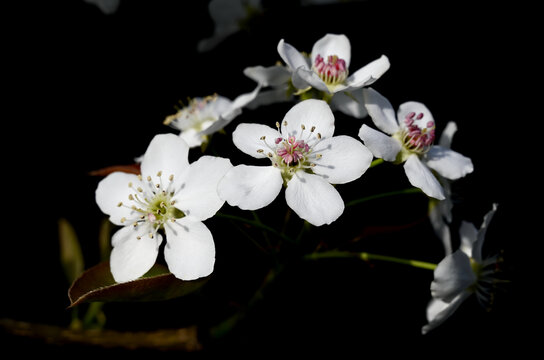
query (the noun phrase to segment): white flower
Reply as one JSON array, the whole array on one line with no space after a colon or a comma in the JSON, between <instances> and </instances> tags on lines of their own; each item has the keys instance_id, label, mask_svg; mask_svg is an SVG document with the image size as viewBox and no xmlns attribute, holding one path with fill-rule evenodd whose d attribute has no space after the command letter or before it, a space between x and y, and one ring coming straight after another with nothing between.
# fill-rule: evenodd
<instances>
[{"instance_id":1,"label":"white flower","mask_svg":"<svg viewBox=\"0 0 544 360\"><path fill-rule=\"evenodd\" d=\"M136 279L145 274L155 263L163 236L157 231L164 230L167 242L163 253L169 269L179 279L190 280L209 275L213 270L215 259L215 248L212 234L202 222L213 216L224 203L217 195L216 188L219 180L232 165L228 159L204 156L189 165L188 158L189 146L181 139L174 134L155 135L147 149L141 164L141 176L116 171L104 178L98 185L96 192L96 201L101 210L110 217L110 222L123 227L114 234L112 240L113 248L110 259L111 271L116 282L124 282Z\"/></svg>"},{"instance_id":2,"label":"white flower","mask_svg":"<svg viewBox=\"0 0 544 360\"><path fill-rule=\"evenodd\" d=\"M180 137L185 140L191 148L196 147L207 141L209 135L220 130L230 123L233 119L241 113L243 107L253 100L260 90L260 84L252 92L240 95L233 101L218 95L209 96L204 98L195 98L190 101L189 105L183 108L173 115L168 116L163 123L176 129L181 130Z\"/></svg>"},{"instance_id":3,"label":"white flower","mask_svg":"<svg viewBox=\"0 0 544 360\"><path fill-rule=\"evenodd\" d=\"M369 88L363 90L365 105L369 114L377 128L390 136L384 134L364 124L360 129L359 136L376 157L395 163L403 163L406 174L411 184L420 189L429 196L439 200L445 199L444 189L431 171L431 168L446 179L453 180L460 178L473 171L473 165L471 159L442 146L433 145L435 134L435 123L431 113L424 105L418 102L405 102L399 108L396 115L390 102L375 90Z\"/></svg>"},{"instance_id":4,"label":"white flower","mask_svg":"<svg viewBox=\"0 0 544 360\"><path fill-rule=\"evenodd\" d=\"M431 294L433 298L427 308L427 316L428 324L421 329L424 334L437 327L450 317L461 304L465 300L474 292L480 304L487 304L490 300L490 290L495 281L493 276L496 271L497 256L482 259L482 249L488 225L497 209L497 204L493 204L492 210L487 213L479 230L471 223L463 222L459 230L461 241L461 245L458 250L444 258L438 265L434 271L434 279L431 285Z\"/></svg>"},{"instance_id":5,"label":"white flower","mask_svg":"<svg viewBox=\"0 0 544 360\"><path fill-rule=\"evenodd\" d=\"M370 165L373 155L360 141L348 136L334 136L334 117L330 108L324 101L311 99L298 103L287 112L281 124L276 124L277 129L259 124L239 124L233 134L233 142L240 150L256 158L269 158L271 166L251 166L241 165L233 167L220 182L218 188L219 195L231 205L247 210L254 210L267 206L276 198L282 189L282 185L286 186L285 196L288 205L298 216L316 226L332 223L341 215L344 209L344 203L339 193L332 184L340 184L352 181L360 177Z\"/></svg>"}]
</instances>

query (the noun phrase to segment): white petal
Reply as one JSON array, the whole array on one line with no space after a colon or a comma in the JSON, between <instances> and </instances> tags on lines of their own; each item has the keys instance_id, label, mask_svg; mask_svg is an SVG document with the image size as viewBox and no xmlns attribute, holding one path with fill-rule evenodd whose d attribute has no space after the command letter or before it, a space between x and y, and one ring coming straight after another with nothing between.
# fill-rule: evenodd
<instances>
[{"instance_id":1,"label":"white petal","mask_svg":"<svg viewBox=\"0 0 544 360\"><path fill-rule=\"evenodd\" d=\"M469 292L465 291L455 297L451 302L447 303L437 299L432 299L428 306L427 311L427 318L429 323L422 328L422 334L425 334L434 329L440 325L451 316L470 294Z\"/></svg>"},{"instance_id":2,"label":"white petal","mask_svg":"<svg viewBox=\"0 0 544 360\"><path fill-rule=\"evenodd\" d=\"M347 78L344 85L346 89L338 89L341 90L351 90L358 89L364 86L368 86L375 82L378 79L389 69L390 65L388 58L384 54L381 57L375 60L361 68L355 72Z\"/></svg>"},{"instance_id":3,"label":"white petal","mask_svg":"<svg viewBox=\"0 0 544 360\"><path fill-rule=\"evenodd\" d=\"M248 67L244 69L243 73L247 76L263 86L273 86L273 87L288 83L291 76L291 72L284 66L273 65L275 66L266 67L260 66Z\"/></svg>"},{"instance_id":4,"label":"white petal","mask_svg":"<svg viewBox=\"0 0 544 360\"><path fill-rule=\"evenodd\" d=\"M353 181L361 177L371 164L373 156L369 149L364 146L361 142L349 136L342 135L329 138L322 141L314 147L314 154L318 154L323 156L311 161L317 165L312 168L315 174L322 176L328 182L334 184L341 184Z\"/></svg>"},{"instance_id":5,"label":"white petal","mask_svg":"<svg viewBox=\"0 0 544 360\"><path fill-rule=\"evenodd\" d=\"M203 142L205 138L204 137L200 132L194 129L190 128L181 132L179 135L187 144L190 148L192 148L200 146Z\"/></svg>"},{"instance_id":6,"label":"white petal","mask_svg":"<svg viewBox=\"0 0 544 360\"><path fill-rule=\"evenodd\" d=\"M444 147L438 146L432 146L426 155L424 160L427 166L436 171L445 178L451 180L455 180L465 176L474 170L473 164L470 158L466 157L459 153Z\"/></svg>"},{"instance_id":7,"label":"white petal","mask_svg":"<svg viewBox=\"0 0 544 360\"><path fill-rule=\"evenodd\" d=\"M189 170L184 173L181 188L173 198L175 202L175 206L188 215L199 220L204 220L214 215L224 204L224 200L220 199L217 190L218 183L225 174L232 166L230 160L224 158L208 156L201 156L198 161L194 162L190 165Z\"/></svg>"},{"instance_id":8,"label":"white petal","mask_svg":"<svg viewBox=\"0 0 544 360\"><path fill-rule=\"evenodd\" d=\"M425 164L422 163L417 155L410 155L404 164L405 172L411 184L415 187L419 188L427 195L436 199L441 200L445 199L444 190L436 178Z\"/></svg>"},{"instance_id":9,"label":"white petal","mask_svg":"<svg viewBox=\"0 0 544 360\"><path fill-rule=\"evenodd\" d=\"M383 133L371 128L364 123L358 134L365 144L375 157L382 158L387 161L395 161L399 152L401 151L402 146L398 140Z\"/></svg>"},{"instance_id":10,"label":"white petal","mask_svg":"<svg viewBox=\"0 0 544 360\"><path fill-rule=\"evenodd\" d=\"M240 150L249 155L256 158L266 158L270 148L265 144L275 148L275 139L282 136L278 131L268 126L260 124L251 124L243 123L238 125L232 135L233 139L233 142ZM262 138L264 135L264 141Z\"/></svg>"},{"instance_id":11,"label":"white petal","mask_svg":"<svg viewBox=\"0 0 544 360\"><path fill-rule=\"evenodd\" d=\"M485 238L486 231L488 226L492 219L497 209L498 205L497 203L494 203L491 210L484 216L484 219L478 231L477 240L474 244L473 248L473 252L472 256L474 260L478 262L482 262L482 256L481 252Z\"/></svg>"},{"instance_id":12,"label":"white petal","mask_svg":"<svg viewBox=\"0 0 544 360\"><path fill-rule=\"evenodd\" d=\"M112 238L113 249L110 255L110 266L112 274L116 282L125 282L137 279L146 273L155 263L162 238L161 234L155 234L152 239L149 234L152 230L152 226L141 225L136 227L130 226L123 227L114 234Z\"/></svg>"},{"instance_id":13,"label":"white petal","mask_svg":"<svg viewBox=\"0 0 544 360\"><path fill-rule=\"evenodd\" d=\"M320 91L327 93L331 92L329 88L325 82L312 70L303 67L299 67L293 72L292 81L293 85L298 89L305 89L310 86Z\"/></svg>"},{"instance_id":14,"label":"white petal","mask_svg":"<svg viewBox=\"0 0 544 360\"><path fill-rule=\"evenodd\" d=\"M95 196L97 204L102 212L110 216L110 221L117 225L124 225L121 221L122 218L129 218L132 211L130 207L119 206L120 202L129 203L129 194L134 193L134 189L129 188L129 183L137 184L139 181L136 175L120 172L115 172L110 174L100 181L95 192Z\"/></svg>"},{"instance_id":15,"label":"white petal","mask_svg":"<svg viewBox=\"0 0 544 360\"><path fill-rule=\"evenodd\" d=\"M259 107L277 103L289 101L293 99L293 95L288 95L288 90L286 85L285 87L281 87L268 90L260 91L256 98L246 106L249 109L255 109Z\"/></svg>"},{"instance_id":16,"label":"white petal","mask_svg":"<svg viewBox=\"0 0 544 360\"><path fill-rule=\"evenodd\" d=\"M451 302L453 298L470 287L477 279L472 269L469 257L459 249L452 254L445 257L438 265L434 271L434 279L431 285L431 293L434 298L440 299L446 302Z\"/></svg>"},{"instance_id":17,"label":"white petal","mask_svg":"<svg viewBox=\"0 0 544 360\"><path fill-rule=\"evenodd\" d=\"M319 176L298 171L287 184L287 188L285 194L288 206L301 218L316 226L320 226L325 224L329 224L336 220L344 211L344 203L339 193L334 187Z\"/></svg>"},{"instance_id":18,"label":"white petal","mask_svg":"<svg viewBox=\"0 0 544 360\"><path fill-rule=\"evenodd\" d=\"M260 83L252 92L243 94L238 96L235 100L229 103L228 107L222 108L217 116L219 118L209 126L203 127L201 132L198 134L203 135L209 135L214 133L222 129L232 122L232 120L238 116L242 113L242 108L246 106L256 98L261 88Z\"/></svg>"},{"instance_id":19,"label":"white petal","mask_svg":"<svg viewBox=\"0 0 544 360\"><path fill-rule=\"evenodd\" d=\"M473 258L473 244L477 241L478 235L478 231L475 226L471 223L462 220L459 230L460 241L460 245L459 249L466 254L469 258Z\"/></svg>"},{"instance_id":20,"label":"white petal","mask_svg":"<svg viewBox=\"0 0 544 360\"><path fill-rule=\"evenodd\" d=\"M423 118L419 121L426 123L430 121L434 122L434 119L430 111L424 104L418 102L410 101L412 102L407 102L400 105L397 112L397 118L399 122L404 120L410 113L423 114Z\"/></svg>"},{"instance_id":21,"label":"white petal","mask_svg":"<svg viewBox=\"0 0 544 360\"><path fill-rule=\"evenodd\" d=\"M445 148L451 148L451 143L453 139L453 137L457 130L457 126L455 122L453 121L449 121L446 126L442 132L439 140L438 145Z\"/></svg>"},{"instance_id":22,"label":"white petal","mask_svg":"<svg viewBox=\"0 0 544 360\"><path fill-rule=\"evenodd\" d=\"M334 110L338 110L347 115L360 119L367 117L368 113L364 105L363 92L360 90L351 93L343 92L336 92L331 100L330 105Z\"/></svg>"},{"instance_id":23,"label":"white petal","mask_svg":"<svg viewBox=\"0 0 544 360\"><path fill-rule=\"evenodd\" d=\"M324 139L332 137L335 128L334 121L334 116L329 106L325 101L312 99L308 99L298 103L291 108L286 114L281 125L281 132L284 138L293 136L297 139L305 139L306 143L310 143L317 139L318 134ZM306 141L310 132L312 136ZM311 128L316 128L312 133ZM301 129L304 124L305 130Z\"/></svg>"},{"instance_id":24,"label":"white petal","mask_svg":"<svg viewBox=\"0 0 544 360\"><path fill-rule=\"evenodd\" d=\"M392 135L400 129L395 115L395 112L390 102L384 97L372 88L365 88L363 92L364 103L369 115L376 127L387 134Z\"/></svg>"},{"instance_id":25,"label":"white petal","mask_svg":"<svg viewBox=\"0 0 544 360\"><path fill-rule=\"evenodd\" d=\"M326 62L329 55L335 55L339 58L344 60L347 68L349 68L350 63L351 59L351 47L349 39L345 35L341 34L327 34L317 41L313 46L311 53L311 57L312 65L315 63L315 59L319 54Z\"/></svg>"},{"instance_id":26,"label":"white petal","mask_svg":"<svg viewBox=\"0 0 544 360\"><path fill-rule=\"evenodd\" d=\"M182 280L193 280L210 275L213 272L215 260L215 247L213 237L208 228L201 222L189 217L185 217L181 219L177 219L175 223L169 223L165 228L167 243L164 250L164 256L169 269L176 277Z\"/></svg>"},{"instance_id":27,"label":"white petal","mask_svg":"<svg viewBox=\"0 0 544 360\"><path fill-rule=\"evenodd\" d=\"M232 206L237 206L245 210L255 210L266 206L272 202L277 196L281 190L283 181L280 171L272 166L253 166L239 165L230 169L219 183L217 190L220 198L226 201Z\"/></svg>"},{"instance_id":28,"label":"white petal","mask_svg":"<svg viewBox=\"0 0 544 360\"><path fill-rule=\"evenodd\" d=\"M173 134L161 134L154 137L150 143L144 155L141 165L141 172L144 179L149 175L159 184L157 174L162 171L161 178L162 184L168 184L170 175L172 175L176 178L189 166L188 157L189 147L185 141L178 136Z\"/></svg>"},{"instance_id":29,"label":"white petal","mask_svg":"<svg viewBox=\"0 0 544 360\"><path fill-rule=\"evenodd\" d=\"M307 59L295 48L291 45L287 43L286 44L282 38L278 44L277 49L280 56L283 60L289 67L293 71L300 67L309 68Z\"/></svg>"},{"instance_id":30,"label":"white petal","mask_svg":"<svg viewBox=\"0 0 544 360\"><path fill-rule=\"evenodd\" d=\"M451 236L450 229L446 221L448 214L452 215L451 214L451 209L452 205L450 200L447 198L441 201L430 199L429 204L430 209L429 212L429 219L434 231L436 235L441 241L443 245L446 255L452 254Z\"/></svg>"}]
</instances>

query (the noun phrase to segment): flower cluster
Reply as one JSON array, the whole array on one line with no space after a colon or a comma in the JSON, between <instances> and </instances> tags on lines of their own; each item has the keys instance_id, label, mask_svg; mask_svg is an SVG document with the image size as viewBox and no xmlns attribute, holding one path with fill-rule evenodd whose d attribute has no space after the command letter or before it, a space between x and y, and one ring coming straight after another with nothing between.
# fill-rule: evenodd
<instances>
[{"instance_id":1,"label":"flower cluster","mask_svg":"<svg viewBox=\"0 0 544 360\"><path fill-rule=\"evenodd\" d=\"M370 168L385 161L395 165L402 165L409 183L429 197L431 205L430 220L445 249L445 258L436 267L431 288L432 299L428 309L428 325L423 327L424 334L442 323L470 293L476 293L482 302L490 296L485 285L491 274L488 269L496 258L482 260L481 250L485 231L496 208L487 215L479 232L471 224L463 223L460 232L462 243L460 249L453 253L449 228L451 221L450 183L473 172L471 159L451 149L451 138L455 129L455 123L448 124L437 143L437 130L440 126L424 103L412 101L401 104L396 111L385 97L369 86L386 73L391 64L385 55L351 72L351 43L344 34L327 34L316 42L308 55L281 39L277 46L278 55L285 64L247 67L243 73L257 82L257 88L232 100L218 95L192 99L187 106L167 117L164 123L181 132L155 135L141 159L140 175L114 172L101 180L96 191L96 202L113 223L121 227L112 237L111 271L116 282L127 282L143 276L156 262L164 234L166 238L164 258L171 273L185 281L208 276L214 271L215 245L212 232L203 222L214 216L225 203L243 210L257 210L269 206L283 190L286 204L296 215L313 226L329 225L339 219L346 209L339 185L357 181ZM251 109L285 101L294 103L282 119L276 119L271 123L245 122L237 124L232 134L232 142L240 151L253 158L262 160L263 165L232 164L230 158L204 155L189 164L189 149L207 144L212 133L224 129L247 108ZM335 135L335 110L360 120L369 116L371 123L361 123L358 135Z\"/></svg>"}]
</instances>

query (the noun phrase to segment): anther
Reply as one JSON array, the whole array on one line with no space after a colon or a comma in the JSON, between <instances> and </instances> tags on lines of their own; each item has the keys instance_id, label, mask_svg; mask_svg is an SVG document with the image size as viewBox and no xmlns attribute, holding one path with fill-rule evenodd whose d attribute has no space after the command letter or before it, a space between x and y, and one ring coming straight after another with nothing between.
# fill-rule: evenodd
<instances>
[{"instance_id":1,"label":"anther","mask_svg":"<svg viewBox=\"0 0 544 360\"><path fill-rule=\"evenodd\" d=\"M148 182L151 182L152 180L151 176L148 175L146 179L147 179Z\"/></svg>"},{"instance_id":2,"label":"anther","mask_svg":"<svg viewBox=\"0 0 544 360\"><path fill-rule=\"evenodd\" d=\"M124 223L126 220L125 216L124 218L123 216L120 220L121 223Z\"/></svg>"},{"instance_id":3,"label":"anther","mask_svg":"<svg viewBox=\"0 0 544 360\"><path fill-rule=\"evenodd\" d=\"M259 149L258 148L257 153L262 153L265 151L263 149Z\"/></svg>"},{"instance_id":4,"label":"anther","mask_svg":"<svg viewBox=\"0 0 544 360\"><path fill-rule=\"evenodd\" d=\"M283 126L287 126L288 125L287 121L284 121L283 124Z\"/></svg>"},{"instance_id":5,"label":"anther","mask_svg":"<svg viewBox=\"0 0 544 360\"><path fill-rule=\"evenodd\" d=\"M317 138L320 139L322 138L320 137L322 137L320 133L317 133Z\"/></svg>"},{"instance_id":6,"label":"anther","mask_svg":"<svg viewBox=\"0 0 544 360\"><path fill-rule=\"evenodd\" d=\"M313 127L309 130L312 132L314 132L316 128L315 126L311 126Z\"/></svg>"},{"instance_id":7,"label":"anther","mask_svg":"<svg viewBox=\"0 0 544 360\"><path fill-rule=\"evenodd\" d=\"M133 184L132 182L129 182L128 185L129 188L132 188Z\"/></svg>"},{"instance_id":8,"label":"anther","mask_svg":"<svg viewBox=\"0 0 544 360\"><path fill-rule=\"evenodd\" d=\"M133 199L134 201L134 196L131 194L129 194L128 199L132 201Z\"/></svg>"},{"instance_id":9,"label":"anther","mask_svg":"<svg viewBox=\"0 0 544 360\"><path fill-rule=\"evenodd\" d=\"M265 140L266 138L266 136L262 136L261 135L260 140Z\"/></svg>"},{"instance_id":10,"label":"anther","mask_svg":"<svg viewBox=\"0 0 544 360\"><path fill-rule=\"evenodd\" d=\"M162 175L162 171L157 171L159 172L155 175L158 177L161 177Z\"/></svg>"},{"instance_id":11,"label":"anther","mask_svg":"<svg viewBox=\"0 0 544 360\"><path fill-rule=\"evenodd\" d=\"M142 191L143 193L143 190L140 186L139 188L138 186L137 191L141 193Z\"/></svg>"},{"instance_id":12,"label":"anther","mask_svg":"<svg viewBox=\"0 0 544 360\"><path fill-rule=\"evenodd\" d=\"M142 175L140 174L138 174L137 177L140 182L142 179Z\"/></svg>"},{"instance_id":13,"label":"anther","mask_svg":"<svg viewBox=\"0 0 544 360\"><path fill-rule=\"evenodd\" d=\"M123 206L123 203L121 202L120 201L117 205L117 207L119 207Z\"/></svg>"},{"instance_id":14,"label":"anther","mask_svg":"<svg viewBox=\"0 0 544 360\"><path fill-rule=\"evenodd\" d=\"M174 176L172 173L169 177L169 181L173 182L172 181L174 180Z\"/></svg>"},{"instance_id":15,"label":"anther","mask_svg":"<svg viewBox=\"0 0 544 360\"><path fill-rule=\"evenodd\" d=\"M305 125L301 124L301 129L304 130L305 130Z\"/></svg>"}]
</instances>

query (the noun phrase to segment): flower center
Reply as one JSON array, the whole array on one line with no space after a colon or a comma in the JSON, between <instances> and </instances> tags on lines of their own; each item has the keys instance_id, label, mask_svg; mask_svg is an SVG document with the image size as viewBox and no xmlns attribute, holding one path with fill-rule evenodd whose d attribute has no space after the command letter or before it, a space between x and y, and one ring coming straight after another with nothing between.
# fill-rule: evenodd
<instances>
[{"instance_id":1,"label":"flower center","mask_svg":"<svg viewBox=\"0 0 544 360\"><path fill-rule=\"evenodd\" d=\"M175 206L175 200L171 200L174 195L173 183L174 176L170 175L166 184L163 183L162 176L162 171L159 171L156 176L158 178L155 182L150 175L145 179L140 175L138 175L138 182L135 184L129 181L128 186L133 192L129 194L127 203L119 202L118 207L123 206L131 209L131 218L121 218L122 223L129 222L135 227L145 224L149 225L152 229L149 234L152 239L157 231L164 226L167 221L174 221L185 216L185 214Z\"/></svg>"},{"instance_id":2,"label":"flower center","mask_svg":"<svg viewBox=\"0 0 544 360\"><path fill-rule=\"evenodd\" d=\"M410 112L401 123L400 130L392 136L396 138L402 143L403 148L400 154L401 158L401 161L405 161L410 154L422 155L428 152L434 141L435 135L435 125L434 121L425 121L423 113L416 114L415 112Z\"/></svg>"},{"instance_id":3,"label":"flower center","mask_svg":"<svg viewBox=\"0 0 544 360\"><path fill-rule=\"evenodd\" d=\"M316 131L315 125L307 132L305 125L301 125L301 133L297 136L279 137L274 140L273 144L269 143L264 135L260 139L268 150L267 155L271 161L273 166L281 170L282 175L285 185L297 171L302 170L313 174L312 168L316 166L316 162L322 158L322 154L316 153L315 148L322 138L320 133ZM265 149L260 149L256 151L260 153L265 153ZM280 131L280 124L276 122L276 126ZM284 122L285 127L288 122Z\"/></svg>"},{"instance_id":4,"label":"flower center","mask_svg":"<svg viewBox=\"0 0 544 360\"><path fill-rule=\"evenodd\" d=\"M197 131L205 130L203 128L209 126L209 122L213 122L218 119L209 111L209 104L217 100L217 94L216 94L202 98L194 98L189 100L189 104L181 109L174 115L167 116L163 123L164 124L183 130L193 129Z\"/></svg>"},{"instance_id":5,"label":"flower center","mask_svg":"<svg viewBox=\"0 0 544 360\"><path fill-rule=\"evenodd\" d=\"M345 61L336 55L331 55L327 56L327 62L319 53L315 59L313 66L313 69L319 76L327 85L336 85L343 82L348 77L348 72Z\"/></svg>"}]
</instances>

